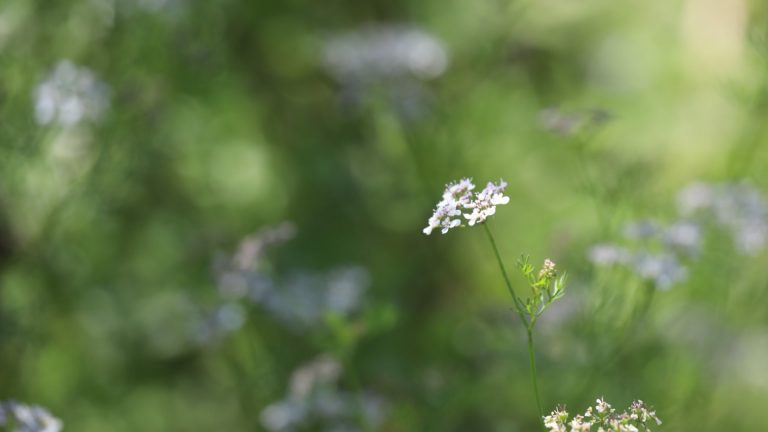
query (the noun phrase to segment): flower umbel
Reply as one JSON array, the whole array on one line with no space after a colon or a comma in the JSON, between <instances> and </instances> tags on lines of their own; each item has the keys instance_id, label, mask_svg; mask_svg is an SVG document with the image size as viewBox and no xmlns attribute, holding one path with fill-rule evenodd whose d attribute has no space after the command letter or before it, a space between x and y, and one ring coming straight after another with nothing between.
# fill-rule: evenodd
<instances>
[{"instance_id":1,"label":"flower umbel","mask_svg":"<svg viewBox=\"0 0 768 432\"><path fill-rule=\"evenodd\" d=\"M569 415L564 407L558 407L549 415L543 417L544 426L551 432L591 432L594 425L597 431L610 432L625 432L650 431L651 424L661 425L661 421L656 415L655 411L645 405L643 401L639 400L633 402L628 410L619 413L608 403L602 398L596 400L595 408L589 407L583 415L577 415L568 423ZM566 428L570 424L570 429Z\"/></svg>"},{"instance_id":2,"label":"flower umbel","mask_svg":"<svg viewBox=\"0 0 768 432\"><path fill-rule=\"evenodd\" d=\"M495 213L497 205L507 204L510 198L503 194L507 184L501 179L497 185L490 181L485 188L477 193L471 192L476 188L470 178L464 178L456 182L449 183L446 187L441 200L437 205L433 214L428 221L428 226L423 229L424 234L430 235L434 229L440 228L443 234L447 233L450 229L463 226L461 216L465 218L469 227L484 222L487 218Z\"/></svg>"}]
</instances>

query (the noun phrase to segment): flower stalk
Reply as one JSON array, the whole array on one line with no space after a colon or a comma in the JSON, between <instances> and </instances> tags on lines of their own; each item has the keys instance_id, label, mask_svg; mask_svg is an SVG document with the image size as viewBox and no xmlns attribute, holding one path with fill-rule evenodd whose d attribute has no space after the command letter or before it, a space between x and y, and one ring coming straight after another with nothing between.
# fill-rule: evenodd
<instances>
[{"instance_id":1,"label":"flower stalk","mask_svg":"<svg viewBox=\"0 0 768 432\"><path fill-rule=\"evenodd\" d=\"M496 184L490 181L481 192L474 193L475 186L470 179L466 178L447 185L441 199L423 231L428 236L437 228L445 235L451 229L468 226L482 225L490 243L505 284L512 298L515 310L526 330L531 380L539 417L543 419L543 411L539 389L536 368L534 334L536 322L547 307L563 296L565 285L565 275L558 277L554 262L547 259L537 273L525 255L517 262L520 273L529 285L530 291L528 297L521 297L515 289L507 271L493 235L486 220L496 212L496 206L507 204L510 198L504 195L506 184L502 179Z\"/></svg>"}]
</instances>

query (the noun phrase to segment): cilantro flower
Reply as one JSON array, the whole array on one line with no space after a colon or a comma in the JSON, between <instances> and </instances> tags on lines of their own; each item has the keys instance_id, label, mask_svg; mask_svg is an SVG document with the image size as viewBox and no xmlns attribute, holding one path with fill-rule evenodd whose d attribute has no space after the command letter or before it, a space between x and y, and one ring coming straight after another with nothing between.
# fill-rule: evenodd
<instances>
[{"instance_id":1,"label":"cilantro flower","mask_svg":"<svg viewBox=\"0 0 768 432\"><path fill-rule=\"evenodd\" d=\"M462 217L467 220L467 225L472 226L484 222L487 218L495 213L497 205L503 205L509 203L509 198L503 194L507 184L501 179L497 185L490 181L485 188L479 192L472 194L476 186L469 178L463 178L457 182L449 183L446 187L441 200L437 205L432 215L428 221L428 225L423 230L424 234L430 235L434 229L440 228L443 234L447 233L450 229L463 226Z\"/></svg>"}]
</instances>

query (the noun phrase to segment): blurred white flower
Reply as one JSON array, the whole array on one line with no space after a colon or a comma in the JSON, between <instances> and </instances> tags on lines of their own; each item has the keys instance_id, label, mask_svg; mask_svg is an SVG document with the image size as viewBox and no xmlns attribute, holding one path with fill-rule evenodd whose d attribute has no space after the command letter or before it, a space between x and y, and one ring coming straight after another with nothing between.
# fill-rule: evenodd
<instances>
[{"instance_id":1,"label":"blurred white flower","mask_svg":"<svg viewBox=\"0 0 768 432\"><path fill-rule=\"evenodd\" d=\"M232 256L219 257L215 264L217 275L217 287L222 304L202 319L200 325L195 329L199 334L198 340L203 343L217 340L222 336L240 328L247 318L244 309L237 301L245 300L257 305L285 325L294 329L307 329L321 323L326 316L333 313L347 318L361 309L365 300L365 294L371 283L370 273L363 266L351 265L335 267L326 272L304 271L291 271L283 275L274 274L266 258L269 248L292 238L297 230L292 223L283 223L246 237Z\"/></svg>"},{"instance_id":2,"label":"blurred white flower","mask_svg":"<svg viewBox=\"0 0 768 432\"><path fill-rule=\"evenodd\" d=\"M329 35L322 43L322 65L339 85L339 97L343 107L357 110L366 108L372 97L387 103L405 124L418 120L431 111L432 92L425 85L425 81L441 76L448 67L449 57L447 48L438 38L419 28L407 25L396 24L369 26L356 30Z\"/></svg>"},{"instance_id":3,"label":"blurred white flower","mask_svg":"<svg viewBox=\"0 0 768 432\"><path fill-rule=\"evenodd\" d=\"M354 431L359 416L364 416L368 424L374 427L383 422L385 411L384 401L379 397L369 392L358 395L339 390L338 381L342 370L340 363L328 355L324 354L295 370L291 377L290 387L286 397L269 405L261 411L260 420L265 429L272 432L303 430L312 425L314 429L322 425L322 430L345 431Z\"/></svg>"},{"instance_id":4,"label":"blurred white flower","mask_svg":"<svg viewBox=\"0 0 768 432\"><path fill-rule=\"evenodd\" d=\"M684 216L689 216L699 210L711 207L714 200L714 194L711 186L702 182L696 182L685 187L678 193L677 202L679 212Z\"/></svg>"},{"instance_id":5,"label":"blurred white flower","mask_svg":"<svg viewBox=\"0 0 768 432\"><path fill-rule=\"evenodd\" d=\"M363 80L411 75L423 79L433 78L442 74L448 66L448 53L442 42L423 30L410 26L396 25L394 26L376 26L341 34L331 37L327 40L323 49L323 60L326 67L333 76L342 81L350 79Z\"/></svg>"},{"instance_id":6,"label":"blurred white flower","mask_svg":"<svg viewBox=\"0 0 768 432\"><path fill-rule=\"evenodd\" d=\"M291 395L298 398L306 397L316 385L327 384L336 382L341 372L341 365L329 355L322 355L294 371L291 377L290 388Z\"/></svg>"},{"instance_id":7,"label":"blurred white flower","mask_svg":"<svg viewBox=\"0 0 768 432\"><path fill-rule=\"evenodd\" d=\"M661 231L661 227L657 222L650 220L642 220L625 224L623 231L624 237L631 240L642 240L656 237Z\"/></svg>"},{"instance_id":8,"label":"blurred white flower","mask_svg":"<svg viewBox=\"0 0 768 432\"><path fill-rule=\"evenodd\" d=\"M688 273L687 268L683 266L673 254L667 253L653 254L640 252L636 254L633 259L633 267L639 276L654 283L657 288L664 290L668 289L673 285L687 279Z\"/></svg>"},{"instance_id":9,"label":"blurred white flower","mask_svg":"<svg viewBox=\"0 0 768 432\"><path fill-rule=\"evenodd\" d=\"M292 326L311 326L317 323L328 313L338 313L346 316L357 311L362 304L364 294L370 283L370 278L367 270L359 266L350 266L333 269L328 274L304 272L295 272L289 275L282 283L277 282L264 295L260 303L271 313L286 324Z\"/></svg>"},{"instance_id":10,"label":"blurred white flower","mask_svg":"<svg viewBox=\"0 0 768 432\"><path fill-rule=\"evenodd\" d=\"M22 404L13 401L0 404L0 426L5 426L11 423L14 427L14 432L58 432L62 430L63 426L62 421L51 415L46 409L39 406Z\"/></svg>"},{"instance_id":11,"label":"blurred white flower","mask_svg":"<svg viewBox=\"0 0 768 432\"><path fill-rule=\"evenodd\" d=\"M609 244L596 245L589 250L588 257L597 266L620 265L627 266L644 279L651 281L659 289L667 289L688 277L688 269L681 260L695 260L700 254L705 238L703 231L708 223L720 226L731 236L736 250L742 254L754 255L762 251L768 244L768 204L758 190L748 184L712 184L697 182L684 188L679 192L677 200L680 219L668 225L652 220L643 220L629 223L624 226L623 233L624 238L635 243L631 249Z\"/></svg>"},{"instance_id":12,"label":"blurred white flower","mask_svg":"<svg viewBox=\"0 0 768 432\"><path fill-rule=\"evenodd\" d=\"M370 275L364 268L357 266L350 266L346 267L340 267L333 270L327 275L327 289L325 301L325 306L331 311L343 314L349 314L354 312L362 302L362 297L366 288L370 283Z\"/></svg>"},{"instance_id":13,"label":"blurred white flower","mask_svg":"<svg viewBox=\"0 0 768 432\"><path fill-rule=\"evenodd\" d=\"M626 264L630 262L632 254L628 249L618 246L610 244L598 244L589 249L588 256L589 260L594 264L600 266L607 266L619 264Z\"/></svg>"},{"instance_id":14,"label":"blurred white flower","mask_svg":"<svg viewBox=\"0 0 768 432\"><path fill-rule=\"evenodd\" d=\"M176 4L181 3L176 0L137 0L136 3L139 7L145 10L152 12L156 12L169 7Z\"/></svg>"},{"instance_id":15,"label":"blurred white flower","mask_svg":"<svg viewBox=\"0 0 768 432\"><path fill-rule=\"evenodd\" d=\"M591 126L598 126L607 122L612 117L609 113L601 109L594 109L590 110L569 112L556 107L549 107L539 111L538 120L540 126L550 132L563 136L572 136L586 127Z\"/></svg>"},{"instance_id":16,"label":"blurred white flower","mask_svg":"<svg viewBox=\"0 0 768 432\"><path fill-rule=\"evenodd\" d=\"M96 78L92 71L84 67L80 67L67 60L60 61L46 78L38 84L34 92L35 117L39 125L57 124L66 127L72 126L81 122L98 120L109 105L109 90L107 86Z\"/></svg>"},{"instance_id":17,"label":"blurred white flower","mask_svg":"<svg viewBox=\"0 0 768 432\"><path fill-rule=\"evenodd\" d=\"M768 222L760 220L745 221L741 226L732 228L734 240L738 250L747 255L754 255L763 250L768 240Z\"/></svg>"},{"instance_id":18,"label":"blurred white flower","mask_svg":"<svg viewBox=\"0 0 768 432\"><path fill-rule=\"evenodd\" d=\"M663 239L666 245L679 249L685 252L690 256L694 256L698 254L702 246L703 239L702 238L701 227L695 223L685 221L681 221L666 227L663 233Z\"/></svg>"},{"instance_id":19,"label":"blurred white flower","mask_svg":"<svg viewBox=\"0 0 768 432\"><path fill-rule=\"evenodd\" d=\"M746 183L732 184L712 184L697 182L682 189L678 196L678 207L681 214L687 217L700 216L709 217L715 222L730 232L737 250L745 255L753 255L763 250L768 242L768 204L758 190Z\"/></svg>"},{"instance_id":20,"label":"blurred white flower","mask_svg":"<svg viewBox=\"0 0 768 432\"><path fill-rule=\"evenodd\" d=\"M293 430L294 426L300 423L306 415L307 407L302 401L291 399L286 399L271 404L264 408L260 414L260 420L265 429L269 431L286 431Z\"/></svg>"},{"instance_id":21,"label":"blurred white flower","mask_svg":"<svg viewBox=\"0 0 768 432\"><path fill-rule=\"evenodd\" d=\"M623 247L609 244L601 244L592 247L588 253L588 257L592 263L598 266L607 266L618 265L628 267L641 278L650 281L658 288L664 290L668 289L675 284L687 280L688 270L672 252L649 252L643 249L636 251L632 251Z\"/></svg>"}]
</instances>

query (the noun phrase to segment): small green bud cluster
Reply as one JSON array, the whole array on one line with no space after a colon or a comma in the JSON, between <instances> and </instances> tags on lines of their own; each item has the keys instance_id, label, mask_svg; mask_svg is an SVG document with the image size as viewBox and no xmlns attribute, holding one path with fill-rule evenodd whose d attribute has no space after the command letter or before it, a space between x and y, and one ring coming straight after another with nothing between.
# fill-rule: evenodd
<instances>
[{"instance_id":1,"label":"small green bud cluster","mask_svg":"<svg viewBox=\"0 0 768 432\"><path fill-rule=\"evenodd\" d=\"M525 301L519 300L518 308L523 310L527 318L528 328L533 329L537 319L544 311L549 306L564 295L566 278L565 274L559 277L556 268L556 264L547 258L538 272L536 272L534 266L529 263L529 257L523 255L518 262L518 267L522 275L527 281L530 288L530 296Z\"/></svg>"}]
</instances>

